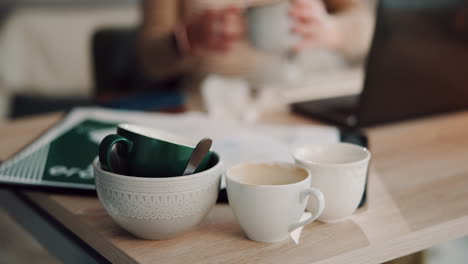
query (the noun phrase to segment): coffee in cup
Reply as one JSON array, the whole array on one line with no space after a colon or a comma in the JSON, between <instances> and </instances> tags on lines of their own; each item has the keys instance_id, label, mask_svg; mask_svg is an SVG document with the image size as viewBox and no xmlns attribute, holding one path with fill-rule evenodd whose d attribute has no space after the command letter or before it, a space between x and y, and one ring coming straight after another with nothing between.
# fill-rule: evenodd
<instances>
[{"instance_id":1,"label":"coffee in cup","mask_svg":"<svg viewBox=\"0 0 468 264\"><path fill-rule=\"evenodd\" d=\"M229 169L226 173L226 185L229 203L243 230L250 239L262 242L276 242L288 239L289 233L297 228L312 222L319 217L325 206L323 195L319 190L310 187L311 178L308 170L298 165L286 163L243 163ZM310 195L312 202L317 204L317 209L307 220L299 221L305 210Z\"/></svg>"}]
</instances>

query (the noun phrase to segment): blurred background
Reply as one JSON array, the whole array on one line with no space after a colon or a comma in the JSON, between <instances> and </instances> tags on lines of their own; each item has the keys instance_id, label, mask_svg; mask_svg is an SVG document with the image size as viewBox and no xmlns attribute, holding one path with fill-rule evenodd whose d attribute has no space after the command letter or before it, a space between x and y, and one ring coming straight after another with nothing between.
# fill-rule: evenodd
<instances>
[{"instance_id":1,"label":"blurred background","mask_svg":"<svg viewBox=\"0 0 468 264\"><path fill-rule=\"evenodd\" d=\"M247 81L249 87L294 86L295 89L286 89L282 97L282 104L299 99L332 96L338 94L359 92L362 82L362 65L373 28L373 1L366 0L362 6L369 7L366 11L358 11L365 15L364 19L352 14L354 10L343 12L345 16L355 16L350 20L358 28L364 27L357 48L358 55L352 53L357 49L349 51L330 52L327 47L318 47L311 52L305 50L290 63L280 56L273 56L244 47L244 43L235 43L229 52L218 55L219 51L201 47L197 53L198 66L166 73L161 68L179 68L178 58L167 58L161 55L167 53L164 47L158 48L158 44L151 44L152 38L147 36L165 30L164 24L178 23L163 18L171 11L163 1L146 1L155 7L141 8L145 1L131 0L3 0L0 5L0 120L16 118L51 111L66 110L74 106L96 105L143 110L179 110L187 105L205 110L216 109L217 105L211 105L212 84L220 81L227 86L239 84L238 80ZM327 87L327 81L334 78L344 79L341 86ZM216 1L199 1L204 8L216 5ZM199 13L200 6L186 8L194 11L184 13ZM274 89L256 89L263 91L274 90L277 96L278 91ZM271 93L266 92L264 98L272 98ZM145 57L156 57L150 62L146 61ZM157 11L143 13L141 9ZM312 73L312 78L300 79ZM231 90L244 91L246 87ZM254 63L257 68L248 67ZM207 98L199 98L202 93ZM150 18L142 20L143 15ZM145 54L142 60L141 51ZM241 58L239 63L235 58Z\"/></svg>"},{"instance_id":2,"label":"blurred background","mask_svg":"<svg viewBox=\"0 0 468 264\"><path fill-rule=\"evenodd\" d=\"M0 119L11 118L32 114L36 112L59 110L75 105L88 104L93 100L92 61L91 50L93 34L101 28L110 27L136 27L138 20L138 0L117 0L113 1L101 0L96 1L86 0L28 0L24 1L10 0L3 0L0 5Z\"/></svg>"}]
</instances>

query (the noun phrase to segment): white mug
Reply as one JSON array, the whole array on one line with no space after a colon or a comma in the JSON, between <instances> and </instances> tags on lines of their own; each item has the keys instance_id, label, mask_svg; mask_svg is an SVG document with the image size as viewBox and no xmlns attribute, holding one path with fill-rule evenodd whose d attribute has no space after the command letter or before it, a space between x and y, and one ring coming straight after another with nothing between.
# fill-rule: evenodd
<instances>
[{"instance_id":1,"label":"white mug","mask_svg":"<svg viewBox=\"0 0 468 264\"><path fill-rule=\"evenodd\" d=\"M254 6L247 9L245 14L246 14L247 33L249 41L254 47L267 52L278 54L284 54L291 50L293 45L297 43L299 39L299 36L291 31L291 29L293 22L288 14L290 7L290 1L282 0L267 4Z\"/></svg>"},{"instance_id":2,"label":"white mug","mask_svg":"<svg viewBox=\"0 0 468 264\"><path fill-rule=\"evenodd\" d=\"M292 231L315 220L319 217L325 206L323 195L319 190L310 187L311 176L308 170L295 164L283 163L243 163L229 169L226 173L226 183L229 203L237 219L245 233L250 239L261 242L278 242L287 239ZM305 210L309 196L313 196L317 209L307 220L299 221Z\"/></svg>"},{"instance_id":3,"label":"white mug","mask_svg":"<svg viewBox=\"0 0 468 264\"><path fill-rule=\"evenodd\" d=\"M362 198L364 192L367 174L368 166L371 155L367 149L357 145L346 143L333 143L335 144L316 145L299 148L293 154L296 163L309 169L312 176L312 181L311 186L321 190L327 202L327 206L318 220L325 222L335 222L340 221L353 214L357 208ZM307 210L315 211L315 204L309 203Z\"/></svg>"}]
</instances>

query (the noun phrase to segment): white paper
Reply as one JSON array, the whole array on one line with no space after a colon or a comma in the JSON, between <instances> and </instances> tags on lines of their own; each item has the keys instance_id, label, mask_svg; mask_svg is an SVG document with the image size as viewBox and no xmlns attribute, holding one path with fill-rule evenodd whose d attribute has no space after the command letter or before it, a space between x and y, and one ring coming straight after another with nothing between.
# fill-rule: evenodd
<instances>
[{"instance_id":1,"label":"white paper","mask_svg":"<svg viewBox=\"0 0 468 264\"><path fill-rule=\"evenodd\" d=\"M247 125L234 121L211 120L207 115L196 112L191 112L183 114L144 113L135 111L120 111L97 108L79 108L71 112L65 123L70 123L74 124L86 118L92 118L103 121L126 122L148 126L167 131L183 136L199 139L210 137L214 140L212 149L221 155L227 168L240 162L249 161L285 161L292 162L291 151L297 147L317 143L329 143L339 141L339 132L335 127L310 125L291 126L279 125ZM101 138L114 130L107 130L100 133Z\"/></svg>"},{"instance_id":2,"label":"white paper","mask_svg":"<svg viewBox=\"0 0 468 264\"><path fill-rule=\"evenodd\" d=\"M168 131L183 136L199 139L209 137L213 139L212 150L216 151L223 159L225 169L241 162L252 161L268 161L293 162L291 154L294 148L315 143L329 143L339 141L339 131L335 127L327 126L304 125L300 126L268 125L248 125L235 121L212 120L205 114L194 112L179 114L145 113L137 111L112 110L101 108L76 108L70 112L62 122L36 141L9 162L14 162L48 144L54 139L75 125L87 119L93 119L103 121L121 123L133 123ZM94 142L98 142L108 134L115 133L115 129L105 129L92 132L90 136ZM224 179L221 187L224 187Z\"/></svg>"}]
</instances>

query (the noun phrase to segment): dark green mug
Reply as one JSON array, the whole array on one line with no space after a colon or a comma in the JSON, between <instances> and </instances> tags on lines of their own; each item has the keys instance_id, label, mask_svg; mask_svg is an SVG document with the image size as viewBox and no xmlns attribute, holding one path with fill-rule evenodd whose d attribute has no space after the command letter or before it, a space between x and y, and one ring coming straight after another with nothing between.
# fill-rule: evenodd
<instances>
[{"instance_id":1,"label":"dark green mug","mask_svg":"<svg viewBox=\"0 0 468 264\"><path fill-rule=\"evenodd\" d=\"M99 159L103 169L118 174L127 174L132 176L147 177L167 177L182 176L186 166L195 147L198 142L193 140L179 137L169 133L157 130L131 124L119 124L117 128L117 134L112 134L105 137L100 144L99 149ZM125 173L123 173L114 168L111 157L114 144L118 149L118 156L126 165ZM206 156L198 167L196 172L203 171L208 165L212 152L210 151Z\"/></svg>"}]
</instances>

